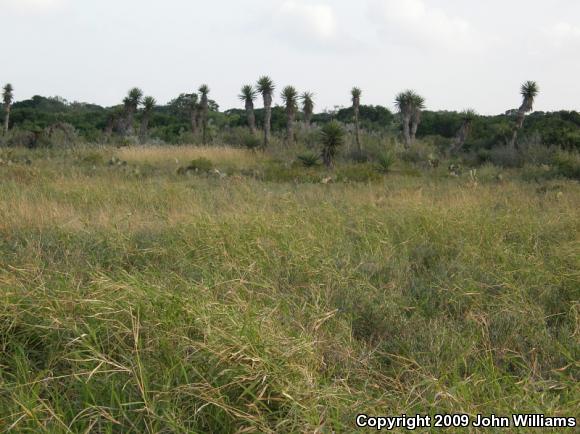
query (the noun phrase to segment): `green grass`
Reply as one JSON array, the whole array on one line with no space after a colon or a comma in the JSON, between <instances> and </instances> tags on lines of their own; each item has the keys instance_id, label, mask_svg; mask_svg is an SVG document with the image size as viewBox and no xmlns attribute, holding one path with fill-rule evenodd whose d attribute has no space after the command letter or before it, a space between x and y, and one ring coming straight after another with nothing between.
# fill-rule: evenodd
<instances>
[{"instance_id":1,"label":"green grass","mask_svg":"<svg viewBox=\"0 0 580 434\"><path fill-rule=\"evenodd\" d=\"M300 168L241 151L176 148L167 151L98 149L14 151L11 164L0 165L0 431L37 432L353 432L356 413L383 415L450 412L510 414L523 412L576 416L579 408L580 311L579 270L580 189L576 181L526 182L516 170L504 171L501 180L490 166L476 182L470 174L450 178L443 169L417 171L403 165L382 176L373 164L339 165L333 173L321 168ZM208 158L227 177L177 174L178 168L198 157ZM115 155L128 164L123 166L106 163ZM329 174L336 182L320 183Z\"/></svg>"}]
</instances>

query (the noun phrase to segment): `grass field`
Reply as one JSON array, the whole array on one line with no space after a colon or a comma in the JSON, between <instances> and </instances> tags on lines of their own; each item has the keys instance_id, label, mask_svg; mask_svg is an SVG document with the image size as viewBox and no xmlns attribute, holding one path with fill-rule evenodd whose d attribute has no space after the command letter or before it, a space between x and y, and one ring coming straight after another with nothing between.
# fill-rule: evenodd
<instances>
[{"instance_id":1,"label":"grass field","mask_svg":"<svg viewBox=\"0 0 580 434\"><path fill-rule=\"evenodd\" d=\"M269 164L268 157L240 150L185 147L16 151L3 155L0 170L0 431L65 433L70 432L353 432L357 413L380 415L452 413L541 413L551 416L578 416L580 364L580 186L572 180L523 181L516 170L497 174L489 167L479 175L449 176L443 168L413 172L401 166L368 182L321 182L266 181L249 173ZM198 157L209 158L222 173L177 175L177 168ZM295 169L309 180L326 175L319 169Z\"/></svg>"}]
</instances>

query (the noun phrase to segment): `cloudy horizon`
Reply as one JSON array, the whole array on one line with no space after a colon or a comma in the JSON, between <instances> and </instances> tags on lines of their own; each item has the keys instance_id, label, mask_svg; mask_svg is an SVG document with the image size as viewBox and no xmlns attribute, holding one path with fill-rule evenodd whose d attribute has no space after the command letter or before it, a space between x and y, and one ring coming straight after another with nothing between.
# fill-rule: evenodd
<instances>
[{"instance_id":1,"label":"cloudy horizon","mask_svg":"<svg viewBox=\"0 0 580 434\"><path fill-rule=\"evenodd\" d=\"M205 82L222 110L242 106L237 97L242 84L255 82L260 75L267 74L273 78L279 90L287 84L315 93L317 110L348 105L351 86L363 88L362 104L384 105L392 109L395 93L405 89L414 89L425 97L429 110L458 110L473 108L483 114L499 114L520 104L519 87L526 80L536 80L541 88L535 110L580 110L580 2L572 0L501 2L497 0L482 2L455 0L362 0L358 2L321 0L215 0L209 4L178 0L122 0L79 1L67 0L0 0L4 35L3 64L0 70L0 83L12 82L17 100L27 99L36 94L111 106L119 103L130 87L138 86L164 104L182 92L191 92ZM275 103L281 102L277 91Z\"/></svg>"}]
</instances>

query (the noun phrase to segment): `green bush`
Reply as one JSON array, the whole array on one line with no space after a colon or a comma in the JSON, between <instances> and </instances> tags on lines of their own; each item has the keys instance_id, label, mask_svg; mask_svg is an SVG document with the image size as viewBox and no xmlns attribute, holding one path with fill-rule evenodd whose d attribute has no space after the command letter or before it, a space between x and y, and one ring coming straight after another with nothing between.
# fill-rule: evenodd
<instances>
[{"instance_id":1,"label":"green bush","mask_svg":"<svg viewBox=\"0 0 580 434\"><path fill-rule=\"evenodd\" d=\"M207 172L214 168L212 161L206 158L202 157L201 157L191 161L188 167L191 171L192 170L203 172Z\"/></svg>"},{"instance_id":2,"label":"green bush","mask_svg":"<svg viewBox=\"0 0 580 434\"><path fill-rule=\"evenodd\" d=\"M555 167L560 174L565 177L573 179L580 180L580 154L573 152L567 152L561 151L556 154L553 161Z\"/></svg>"},{"instance_id":3,"label":"green bush","mask_svg":"<svg viewBox=\"0 0 580 434\"><path fill-rule=\"evenodd\" d=\"M387 152L389 151L385 152L384 152L378 156L377 162L379 171L383 173L388 173L395 162L395 156L393 152Z\"/></svg>"},{"instance_id":4,"label":"green bush","mask_svg":"<svg viewBox=\"0 0 580 434\"><path fill-rule=\"evenodd\" d=\"M211 160L201 157L196 159L192 160L188 166L179 168L178 170L178 174L185 174L189 172L203 173L207 173L212 170L214 166Z\"/></svg>"},{"instance_id":5,"label":"green bush","mask_svg":"<svg viewBox=\"0 0 580 434\"><path fill-rule=\"evenodd\" d=\"M305 167L314 167L319 165L319 155L318 155L313 152L306 152L297 156L297 160L301 162L301 164Z\"/></svg>"},{"instance_id":6,"label":"green bush","mask_svg":"<svg viewBox=\"0 0 580 434\"><path fill-rule=\"evenodd\" d=\"M405 162L412 163L424 163L428 161L431 157L431 156L436 154L437 152L433 145L421 141L417 141L408 149L402 151L400 155L400 159Z\"/></svg>"}]
</instances>

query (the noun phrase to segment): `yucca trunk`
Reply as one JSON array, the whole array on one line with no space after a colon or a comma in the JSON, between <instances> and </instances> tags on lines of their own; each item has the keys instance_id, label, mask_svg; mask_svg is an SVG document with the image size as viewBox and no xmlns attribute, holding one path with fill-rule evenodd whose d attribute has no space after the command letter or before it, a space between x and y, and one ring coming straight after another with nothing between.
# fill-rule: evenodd
<instances>
[{"instance_id":1,"label":"yucca trunk","mask_svg":"<svg viewBox=\"0 0 580 434\"><path fill-rule=\"evenodd\" d=\"M196 134L198 129L198 112L197 108L193 108L190 112L190 121L192 134Z\"/></svg>"},{"instance_id":2,"label":"yucca trunk","mask_svg":"<svg viewBox=\"0 0 580 434\"><path fill-rule=\"evenodd\" d=\"M248 125L250 130L250 132L253 136L255 134L256 126L255 116L254 111L254 105L252 100L248 99L245 103L245 107Z\"/></svg>"},{"instance_id":3,"label":"yucca trunk","mask_svg":"<svg viewBox=\"0 0 580 434\"><path fill-rule=\"evenodd\" d=\"M126 117L124 130L125 134L126 135L130 136L134 134L134 116L135 108L132 106L128 106L126 110Z\"/></svg>"},{"instance_id":4,"label":"yucca trunk","mask_svg":"<svg viewBox=\"0 0 580 434\"><path fill-rule=\"evenodd\" d=\"M411 126L410 128L411 120L411 115L409 114L402 114L403 134L405 148L407 149L410 147L411 143Z\"/></svg>"},{"instance_id":5,"label":"yucca trunk","mask_svg":"<svg viewBox=\"0 0 580 434\"><path fill-rule=\"evenodd\" d=\"M294 140L294 131L293 131L295 116L295 112L293 109L289 108L287 110L287 124L286 128L287 130L286 135L288 145L293 144Z\"/></svg>"},{"instance_id":6,"label":"yucca trunk","mask_svg":"<svg viewBox=\"0 0 580 434\"><path fill-rule=\"evenodd\" d=\"M271 111L272 95L268 93L263 95L264 105L264 148L268 148L270 141L271 119L272 112Z\"/></svg>"},{"instance_id":7,"label":"yucca trunk","mask_svg":"<svg viewBox=\"0 0 580 434\"><path fill-rule=\"evenodd\" d=\"M415 110L411 117L410 140L411 144L415 142L416 138L416 134L421 120L421 113L419 110Z\"/></svg>"},{"instance_id":8,"label":"yucca trunk","mask_svg":"<svg viewBox=\"0 0 580 434\"><path fill-rule=\"evenodd\" d=\"M311 114L313 113L308 111L304 113L304 121L306 129L309 130L311 126L311 122L313 114Z\"/></svg>"},{"instance_id":9,"label":"yucca trunk","mask_svg":"<svg viewBox=\"0 0 580 434\"><path fill-rule=\"evenodd\" d=\"M362 153L362 148L360 138L359 116L359 105L356 101L353 106L354 112L355 134L355 139L358 151Z\"/></svg>"},{"instance_id":10,"label":"yucca trunk","mask_svg":"<svg viewBox=\"0 0 580 434\"><path fill-rule=\"evenodd\" d=\"M140 133L140 139L142 143L147 139L148 133L148 126L150 118L149 113L145 112L143 115L141 122Z\"/></svg>"},{"instance_id":11,"label":"yucca trunk","mask_svg":"<svg viewBox=\"0 0 580 434\"><path fill-rule=\"evenodd\" d=\"M518 149L519 147L517 143L517 138L519 131L523 126L527 106L525 101L518 111L514 128L510 142L510 146Z\"/></svg>"},{"instance_id":12,"label":"yucca trunk","mask_svg":"<svg viewBox=\"0 0 580 434\"><path fill-rule=\"evenodd\" d=\"M323 163L327 168L331 169L333 165L332 156L328 149L323 149L322 153L322 157Z\"/></svg>"},{"instance_id":13,"label":"yucca trunk","mask_svg":"<svg viewBox=\"0 0 580 434\"><path fill-rule=\"evenodd\" d=\"M9 122L11 109L11 105L10 104L6 104L4 122L4 129L3 127L4 134L7 134L9 129Z\"/></svg>"},{"instance_id":14,"label":"yucca trunk","mask_svg":"<svg viewBox=\"0 0 580 434\"><path fill-rule=\"evenodd\" d=\"M202 134L202 140L204 145L206 145L208 140L207 134L208 132L208 122L209 106L207 96L203 95L201 101L201 108Z\"/></svg>"}]
</instances>

